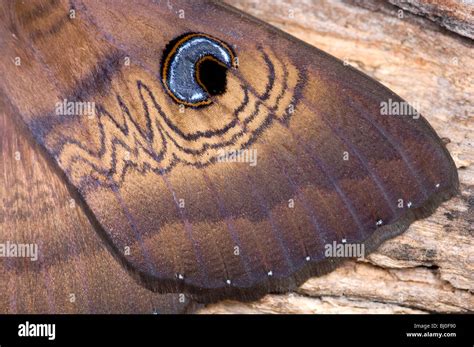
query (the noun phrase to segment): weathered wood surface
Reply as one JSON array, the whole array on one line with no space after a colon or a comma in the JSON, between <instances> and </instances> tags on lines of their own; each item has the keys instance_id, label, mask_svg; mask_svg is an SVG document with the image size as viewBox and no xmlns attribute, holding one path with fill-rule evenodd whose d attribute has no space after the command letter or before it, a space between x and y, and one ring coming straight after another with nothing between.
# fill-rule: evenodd
<instances>
[{"instance_id":1,"label":"weathered wood surface","mask_svg":"<svg viewBox=\"0 0 474 347\"><path fill-rule=\"evenodd\" d=\"M284 295L268 295L259 301L250 303L226 302L207 306L198 312L205 313L412 313L435 312L474 312L474 169L474 77L472 71L474 64L473 41L448 31L432 21L404 10L400 19L400 8L383 1L348 1L334 0L306 1L238 0L232 4L353 65L383 83L408 101L417 104L421 112L446 142L459 170L461 194L440 206L431 217L415 223L402 235L386 242L363 261L349 261L342 267L323 277L310 279L295 292Z\"/></svg>"},{"instance_id":2,"label":"weathered wood surface","mask_svg":"<svg viewBox=\"0 0 474 347\"><path fill-rule=\"evenodd\" d=\"M458 34L474 39L474 1L470 0L388 0L393 4L413 13L425 17Z\"/></svg>"}]
</instances>

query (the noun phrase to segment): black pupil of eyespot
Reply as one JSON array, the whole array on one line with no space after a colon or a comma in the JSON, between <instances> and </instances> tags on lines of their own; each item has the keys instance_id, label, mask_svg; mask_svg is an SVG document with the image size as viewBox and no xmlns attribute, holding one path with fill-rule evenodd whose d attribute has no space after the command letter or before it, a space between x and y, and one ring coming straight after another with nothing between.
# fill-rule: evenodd
<instances>
[{"instance_id":1,"label":"black pupil of eyespot","mask_svg":"<svg viewBox=\"0 0 474 347\"><path fill-rule=\"evenodd\" d=\"M199 71L200 81L209 94L213 96L220 95L224 93L226 88L226 76L227 68L213 60L207 59L201 62L198 67Z\"/></svg>"}]
</instances>

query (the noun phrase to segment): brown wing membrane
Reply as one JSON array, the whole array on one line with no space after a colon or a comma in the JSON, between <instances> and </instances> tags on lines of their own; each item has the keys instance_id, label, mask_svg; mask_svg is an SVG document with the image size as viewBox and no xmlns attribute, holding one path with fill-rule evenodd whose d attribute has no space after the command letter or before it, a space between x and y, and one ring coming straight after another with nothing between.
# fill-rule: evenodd
<instances>
[{"instance_id":1,"label":"brown wing membrane","mask_svg":"<svg viewBox=\"0 0 474 347\"><path fill-rule=\"evenodd\" d=\"M48 165L38 145L32 143L24 126L14 121L14 111L0 95L0 152L2 156L0 175L0 243L12 245L36 245L36 251L33 257L0 257L0 313L48 314L71 313L183 313L196 307L190 298L181 294L157 294L146 289L128 272L114 258L100 234L96 234L93 224L83 211L79 197L66 188L64 178Z\"/></svg>"},{"instance_id":2,"label":"brown wing membrane","mask_svg":"<svg viewBox=\"0 0 474 347\"><path fill-rule=\"evenodd\" d=\"M412 221L429 213L441 202L455 193L458 183L454 163L435 132L422 117L381 114L382 103L401 103L402 99L378 83L336 59L234 9L208 1L175 1L170 5L150 2L78 1L58 1L55 7L43 12L38 4L9 3L2 5L1 33L6 57L21 57L19 67L7 59L1 60L2 89L39 143L47 150L92 211L113 251L120 254L130 271L138 273L144 286L160 292L191 292L206 301L227 297L252 299L271 291L287 290L313 275L323 274L333 268L341 259L326 255L326 246L335 243L364 244L367 252L406 229ZM201 33L225 42L238 57L238 69L228 69L225 93L213 96L210 105L197 108L180 106L162 85L161 65L168 43L187 33ZM57 102L94 102L93 116L57 114ZM256 155L254 164L217 160L221 154L241 150Z\"/></svg>"}]
</instances>

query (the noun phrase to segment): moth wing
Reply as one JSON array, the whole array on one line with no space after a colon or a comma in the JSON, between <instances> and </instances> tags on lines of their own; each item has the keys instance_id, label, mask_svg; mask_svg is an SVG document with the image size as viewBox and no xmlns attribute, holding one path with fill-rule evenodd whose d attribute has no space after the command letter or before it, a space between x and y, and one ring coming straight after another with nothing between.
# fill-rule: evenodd
<instances>
[{"instance_id":1,"label":"moth wing","mask_svg":"<svg viewBox=\"0 0 474 347\"><path fill-rule=\"evenodd\" d=\"M76 8L84 15L65 23L54 32L33 30L33 24L18 20L26 55L41 55L41 61L36 60L23 70L23 82L33 75L40 88L36 96L25 93L26 87L14 79L10 68L3 69L6 76L4 87L9 98L18 104L19 112L35 137L55 159L71 184L77 189L105 233L111 249L118 253L127 247L133 251L125 258L126 266L139 274L143 285L160 292L190 292L206 301L231 297L253 299L271 291L288 290L311 276L327 272L343 259L330 251L339 244L354 246L355 257L376 247L384 240L405 230L411 222L428 214L443 200L454 194L459 183L453 162L441 141L423 117L414 113L382 112L383 105L405 105L399 97L378 83L334 58L232 8L212 2L177 2L178 10L147 2L132 4L86 1ZM206 33L233 47L240 67L227 71L227 90L205 108L182 108L167 93L161 81L160 64L167 44L180 35L193 32ZM63 99L95 103L97 113L92 117L59 117L53 114L52 105ZM77 64L77 48L87 44L88 54ZM23 104L35 97L36 104L26 110ZM185 20L178 20L176 15L185 12ZM56 76L56 82L51 85L51 75Z\"/></svg>"},{"instance_id":2,"label":"moth wing","mask_svg":"<svg viewBox=\"0 0 474 347\"><path fill-rule=\"evenodd\" d=\"M100 229L84 210L79 197L66 187L63 175L45 157L41 148L33 142L25 126L15 121L13 109L0 98L0 130L2 162L2 174L0 178L0 239L2 245L2 256L0 260L0 314L24 313L28 314L115 313L184 313L196 307L191 299L177 294L159 294L151 292L142 286L139 279L132 276L133 271L124 269L119 258L115 259L100 235L96 231Z\"/></svg>"}]
</instances>

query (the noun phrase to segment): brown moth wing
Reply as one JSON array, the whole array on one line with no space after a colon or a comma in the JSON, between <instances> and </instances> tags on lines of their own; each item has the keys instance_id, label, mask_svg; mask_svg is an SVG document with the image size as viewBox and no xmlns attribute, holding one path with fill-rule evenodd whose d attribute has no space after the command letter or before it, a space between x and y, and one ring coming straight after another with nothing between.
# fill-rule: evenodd
<instances>
[{"instance_id":1,"label":"brown moth wing","mask_svg":"<svg viewBox=\"0 0 474 347\"><path fill-rule=\"evenodd\" d=\"M0 179L0 242L15 244L36 244L38 260L32 261L28 258L0 257L0 314L22 313L27 314L114 313L180 313L187 312L195 307L191 299L174 294L159 294L149 291L136 281L115 259L92 224L81 207L80 199L67 189L63 175L49 165L40 147L32 141L29 131L24 125L16 123L13 109L0 96L0 152L2 160Z\"/></svg>"},{"instance_id":2,"label":"brown moth wing","mask_svg":"<svg viewBox=\"0 0 474 347\"><path fill-rule=\"evenodd\" d=\"M68 20L69 3L59 0L57 6L49 11L35 11L27 5L3 5L2 34L9 56L22 56L24 63L19 69L2 60L0 69L5 77L2 88L34 135L56 161L92 211L117 252L129 246L133 252L126 258L127 266L137 272L146 286L161 292L191 292L208 301L226 297L252 299L271 291L288 290L310 276L325 273L334 267L341 258L325 257L325 246L334 242L364 243L367 251L406 229L412 221L429 213L443 200L454 194L458 186L457 173L452 160L437 135L422 117L381 116L381 102L402 102L400 98L378 83L334 58L230 7L207 1L176 1L171 4L147 2L119 3L112 1L72 1L77 17ZM231 45L239 59L239 68L227 72L227 91L205 108L186 108L184 113L165 91L160 81L160 64L167 43L188 32L205 33ZM62 99L96 102L98 112L94 118L55 116L54 105ZM250 148L258 154L258 165L214 162L219 152ZM123 64L128 57L131 65Z\"/></svg>"}]
</instances>

